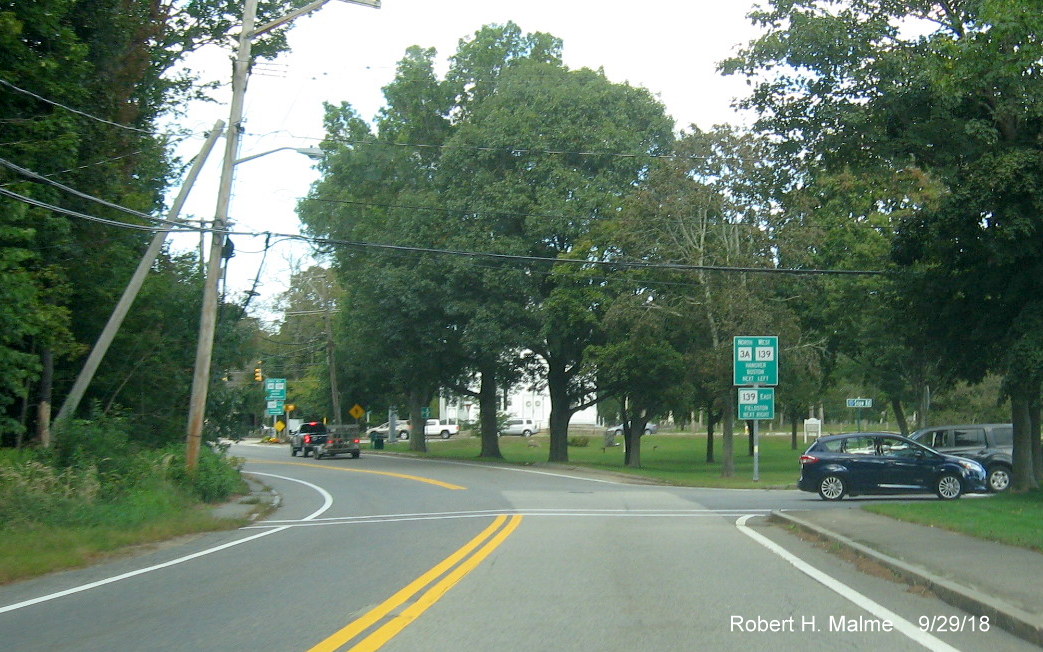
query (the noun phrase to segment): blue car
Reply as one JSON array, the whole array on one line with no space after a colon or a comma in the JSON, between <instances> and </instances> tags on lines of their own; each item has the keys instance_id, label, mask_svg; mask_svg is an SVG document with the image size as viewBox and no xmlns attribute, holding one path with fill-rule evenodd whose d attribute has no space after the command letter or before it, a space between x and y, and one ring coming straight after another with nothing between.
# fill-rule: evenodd
<instances>
[{"instance_id":1,"label":"blue car","mask_svg":"<svg viewBox=\"0 0 1043 652\"><path fill-rule=\"evenodd\" d=\"M801 475L798 485L801 490L818 493L823 500L837 501L846 495L917 493L934 493L943 500L955 500L965 493L984 493L986 489L986 472L982 465L972 460L940 453L906 437L889 433L865 432L821 437L800 457Z\"/></svg>"}]
</instances>

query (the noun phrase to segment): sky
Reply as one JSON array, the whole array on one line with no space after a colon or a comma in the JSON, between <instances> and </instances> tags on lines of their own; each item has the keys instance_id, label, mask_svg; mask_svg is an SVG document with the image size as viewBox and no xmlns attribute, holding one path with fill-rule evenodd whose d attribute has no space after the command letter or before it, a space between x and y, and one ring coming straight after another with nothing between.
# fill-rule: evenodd
<instances>
[{"instance_id":1,"label":"sky","mask_svg":"<svg viewBox=\"0 0 1043 652\"><path fill-rule=\"evenodd\" d=\"M393 79L396 64L409 46L435 47L442 76L460 40L472 37L483 25L515 22L525 32L547 32L563 40L563 63L571 69L602 68L609 80L646 88L661 100L680 130L694 124L704 130L721 123L742 124L746 120L732 108L734 100L747 92L744 79L717 74L716 65L758 34L746 16L756 0L509 0L383 0L379 9L333 0L316 12L293 22L288 38L291 51L255 67L245 96L245 131L239 158L279 150L237 165L229 214L233 229L252 232L298 233L300 229L294 207L318 176L312 161L291 148L317 147L322 135L322 102L349 102L366 120L372 120L384 103L381 89ZM306 243L276 242L264 256L264 237L233 236L236 253L228 266L227 281L231 299L251 288L259 277L258 296L251 305L263 319L275 319L275 297L286 290L292 268L312 264ZM176 124L194 134L178 146L177 154L187 161L199 151L206 134L218 119L228 121L230 51L214 48L195 54L186 64L204 80L222 82L225 88L214 94L215 102L192 104ZM214 215L223 143L219 141L191 192L181 217L210 220ZM171 240L178 251L199 249L198 238L180 234Z\"/></svg>"}]
</instances>

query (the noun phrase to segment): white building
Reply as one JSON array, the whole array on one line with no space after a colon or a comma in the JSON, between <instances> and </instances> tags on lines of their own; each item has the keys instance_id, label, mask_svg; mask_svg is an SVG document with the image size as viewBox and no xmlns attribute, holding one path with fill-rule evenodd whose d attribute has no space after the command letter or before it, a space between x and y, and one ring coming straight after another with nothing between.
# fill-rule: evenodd
<instances>
[{"instance_id":1,"label":"white building","mask_svg":"<svg viewBox=\"0 0 1043 652\"><path fill-rule=\"evenodd\" d=\"M549 426L551 405L549 393L545 387L539 391L528 385L518 385L511 388L506 398L506 407L504 411L512 417L531 419L545 432ZM479 409L476 398L471 397L451 398L439 397L439 406L441 418L472 421L477 420ZM591 406L573 414L569 425L594 426L598 424L598 419L596 406ZM501 406L505 403L501 395L499 402Z\"/></svg>"}]
</instances>

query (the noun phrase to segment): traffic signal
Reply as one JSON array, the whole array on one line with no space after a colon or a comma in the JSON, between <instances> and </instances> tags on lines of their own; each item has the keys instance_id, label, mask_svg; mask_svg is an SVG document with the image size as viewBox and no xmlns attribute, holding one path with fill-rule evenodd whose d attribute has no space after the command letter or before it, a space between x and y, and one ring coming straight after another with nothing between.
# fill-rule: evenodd
<instances>
[{"instance_id":1,"label":"traffic signal","mask_svg":"<svg viewBox=\"0 0 1043 652\"><path fill-rule=\"evenodd\" d=\"M254 369L254 380L259 382L264 380L263 379L262 369L258 367Z\"/></svg>"}]
</instances>

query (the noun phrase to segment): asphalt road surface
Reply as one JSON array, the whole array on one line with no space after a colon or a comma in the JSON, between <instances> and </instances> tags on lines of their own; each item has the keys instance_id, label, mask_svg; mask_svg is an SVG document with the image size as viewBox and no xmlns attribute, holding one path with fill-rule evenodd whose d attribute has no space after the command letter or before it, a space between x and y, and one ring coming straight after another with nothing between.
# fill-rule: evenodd
<instances>
[{"instance_id":1,"label":"asphalt road surface","mask_svg":"<svg viewBox=\"0 0 1043 652\"><path fill-rule=\"evenodd\" d=\"M187 538L93 567L0 587L0 648L7 650L385 650L389 651L552 650L630 651L635 650L1035 650L980 618L869 572L763 518L772 509L848 509L849 503L825 504L812 494L791 491L695 489L632 484L594 473L423 460L373 454L329 460L290 458L287 448L242 444L232 452L249 460L246 469L282 495L282 506L268 520L239 530ZM959 620L958 632L924 632L919 625L941 616Z\"/></svg>"}]
</instances>

